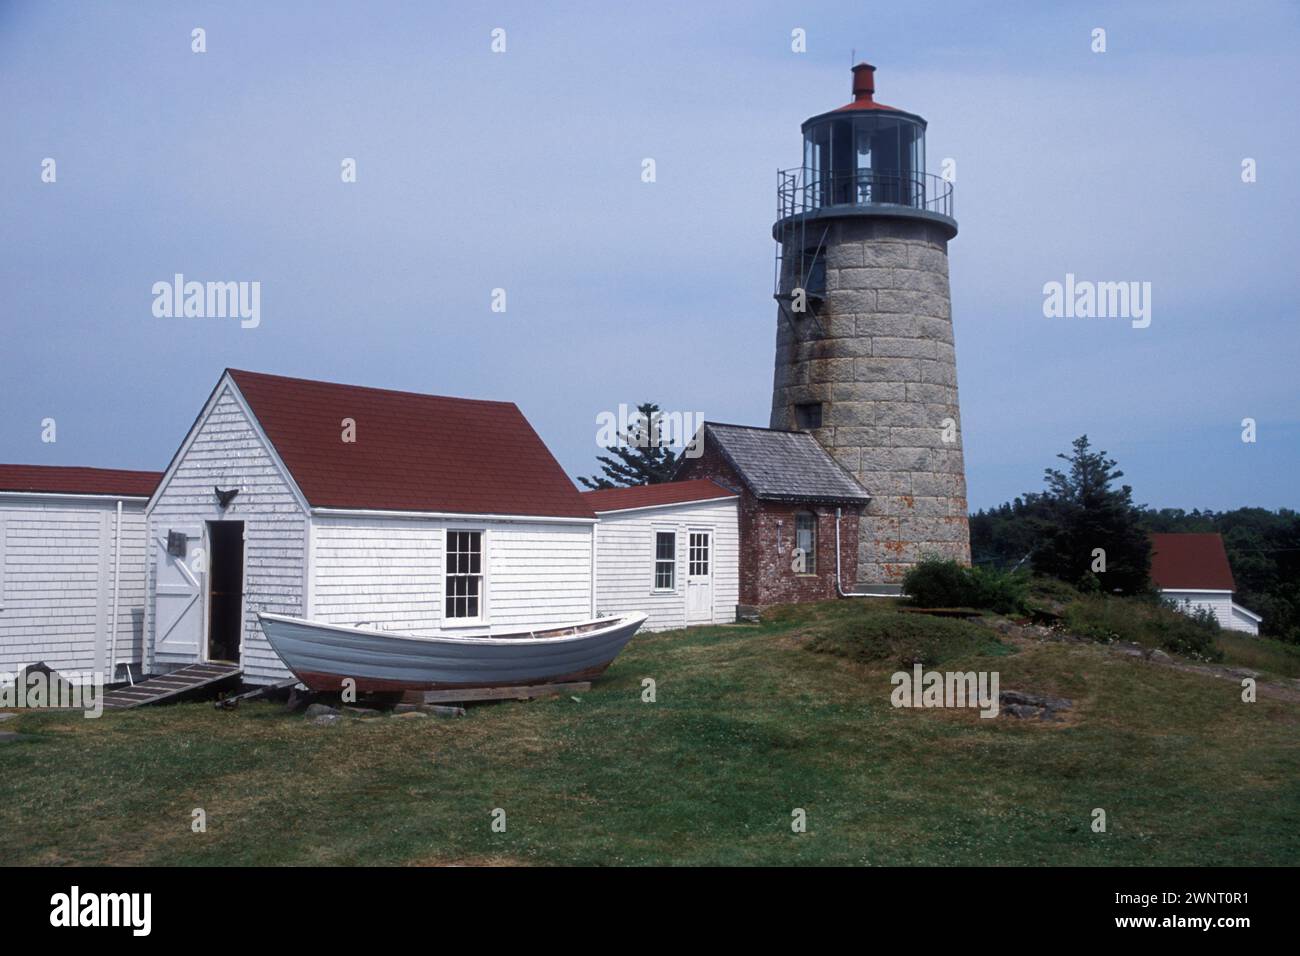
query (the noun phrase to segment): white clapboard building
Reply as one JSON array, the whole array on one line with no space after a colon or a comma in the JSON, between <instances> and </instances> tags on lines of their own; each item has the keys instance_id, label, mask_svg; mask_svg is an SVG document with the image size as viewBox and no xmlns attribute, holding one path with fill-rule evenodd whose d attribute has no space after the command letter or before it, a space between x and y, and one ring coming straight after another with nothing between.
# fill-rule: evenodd
<instances>
[{"instance_id":1,"label":"white clapboard building","mask_svg":"<svg viewBox=\"0 0 1300 956\"><path fill-rule=\"evenodd\" d=\"M738 494L706 478L638 487L588 491L582 495L600 519L597 529L597 608L602 615L642 611L648 614L644 630L661 630L701 624L734 623L739 599L739 563Z\"/></svg>"},{"instance_id":2,"label":"white clapboard building","mask_svg":"<svg viewBox=\"0 0 1300 956\"><path fill-rule=\"evenodd\" d=\"M1152 557L1150 576L1153 583L1164 597L1189 613L1198 609L1209 609L1223 628L1258 635L1262 617L1234 602L1236 586L1221 536L1216 533L1158 533L1151 535Z\"/></svg>"},{"instance_id":3,"label":"white clapboard building","mask_svg":"<svg viewBox=\"0 0 1300 956\"><path fill-rule=\"evenodd\" d=\"M560 624L592 616L596 603L593 575L596 515L514 404L441 397L228 370L221 377L148 503L149 552L145 666L153 673L200 661L236 661L250 684L267 683L290 676L262 634L255 613L265 611L348 625L364 624L420 635L449 630L473 635L517 625Z\"/></svg>"},{"instance_id":4,"label":"white clapboard building","mask_svg":"<svg viewBox=\"0 0 1300 956\"><path fill-rule=\"evenodd\" d=\"M160 473L93 468L15 465L0 465L0 672L14 674L28 665L43 663L60 672L85 677L98 672L110 681L132 666L132 676L139 676L143 645L146 502L160 479Z\"/></svg>"}]
</instances>

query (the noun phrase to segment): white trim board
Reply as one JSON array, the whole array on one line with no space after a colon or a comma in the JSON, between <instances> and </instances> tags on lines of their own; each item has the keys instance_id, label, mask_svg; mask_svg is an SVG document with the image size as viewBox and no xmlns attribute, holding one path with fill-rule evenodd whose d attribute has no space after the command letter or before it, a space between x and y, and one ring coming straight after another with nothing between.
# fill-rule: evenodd
<instances>
[{"instance_id":1,"label":"white trim board","mask_svg":"<svg viewBox=\"0 0 1300 956\"><path fill-rule=\"evenodd\" d=\"M714 504L725 501L739 501L738 495L721 495L715 498L703 499L695 499L684 501L616 509L612 508L602 509L596 509L597 516L608 514L624 514L643 511L658 510L672 508L681 508L703 504Z\"/></svg>"}]
</instances>

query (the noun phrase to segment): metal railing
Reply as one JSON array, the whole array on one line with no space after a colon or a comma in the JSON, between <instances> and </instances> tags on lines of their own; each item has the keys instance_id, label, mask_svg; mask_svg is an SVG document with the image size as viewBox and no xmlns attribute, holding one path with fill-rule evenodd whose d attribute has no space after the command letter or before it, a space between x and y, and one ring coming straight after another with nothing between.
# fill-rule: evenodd
<instances>
[{"instance_id":1,"label":"metal railing","mask_svg":"<svg viewBox=\"0 0 1300 956\"><path fill-rule=\"evenodd\" d=\"M953 185L941 177L926 173L903 174L870 170L859 170L823 176L816 170L803 167L778 171L778 220L836 206L905 206L953 218Z\"/></svg>"}]
</instances>

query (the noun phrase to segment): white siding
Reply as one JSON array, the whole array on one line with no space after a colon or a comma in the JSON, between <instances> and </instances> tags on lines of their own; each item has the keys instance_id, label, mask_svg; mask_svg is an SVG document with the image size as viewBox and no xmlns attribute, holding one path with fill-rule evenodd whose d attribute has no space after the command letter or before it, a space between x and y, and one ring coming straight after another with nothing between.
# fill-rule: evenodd
<instances>
[{"instance_id":1,"label":"white siding","mask_svg":"<svg viewBox=\"0 0 1300 956\"><path fill-rule=\"evenodd\" d=\"M220 520L243 521L245 537L244 621L241 659L245 681L266 684L290 676L265 639L256 620L256 611L303 615L307 517L295 493L227 383L222 385L162 490L156 496L149 511L148 584L151 596L155 585L154 556L159 536L165 541L169 528ZM154 672L193 662L193 657L154 652L154 625L151 599L147 627L150 655L145 665ZM241 489L224 513L218 506L213 486ZM205 645L199 655L206 657Z\"/></svg>"},{"instance_id":2,"label":"white siding","mask_svg":"<svg viewBox=\"0 0 1300 956\"><path fill-rule=\"evenodd\" d=\"M591 617L591 525L406 517L345 517L315 514L311 534L313 583L311 617L328 623L347 624L372 623L380 627L428 637L443 627L443 566L446 529L480 529L485 531L486 567L486 626L463 628L469 634L520 626L561 624Z\"/></svg>"},{"instance_id":3,"label":"white siding","mask_svg":"<svg viewBox=\"0 0 1300 956\"><path fill-rule=\"evenodd\" d=\"M597 573L597 608L602 615L644 611L649 617L642 630L662 630L686 626L686 588L687 534L691 528L713 530L713 623L735 622L739 583L739 544L737 498L724 501L689 503L656 508L601 514L597 528L598 542ZM655 532L660 530L677 532L677 559L673 592L654 591L653 582Z\"/></svg>"},{"instance_id":4,"label":"white siding","mask_svg":"<svg viewBox=\"0 0 1300 956\"><path fill-rule=\"evenodd\" d=\"M115 550L116 499L33 495L0 499L0 671L14 672L26 665L42 661L58 671L100 671L108 680ZM119 581L117 660L123 663L140 662L144 606L144 502L124 500L121 536L122 569Z\"/></svg>"},{"instance_id":5,"label":"white siding","mask_svg":"<svg viewBox=\"0 0 1300 956\"><path fill-rule=\"evenodd\" d=\"M1165 589L1160 592L1166 598L1176 602L1182 610L1189 611L1202 607L1211 609L1221 627L1225 629L1246 631L1257 634L1258 628L1255 622L1243 615L1233 613L1232 591L1180 590Z\"/></svg>"},{"instance_id":6,"label":"white siding","mask_svg":"<svg viewBox=\"0 0 1300 956\"><path fill-rule=\"evenodd\" d=\"M1234 602L1231 606L1233 623L1232 628L1258 637L1260 622L1250 615L1246 610Z\"/></svg>"}]
</instances>

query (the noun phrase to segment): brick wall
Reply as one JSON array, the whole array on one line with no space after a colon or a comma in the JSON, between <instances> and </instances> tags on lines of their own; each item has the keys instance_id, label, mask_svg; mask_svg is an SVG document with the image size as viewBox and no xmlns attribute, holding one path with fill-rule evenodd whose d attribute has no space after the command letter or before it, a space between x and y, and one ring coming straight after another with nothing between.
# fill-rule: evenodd
<instances>
[{"instance_id":1,"label":"brick wall","mask_svg":"<svg viewBox=\"0 0 1300 956\"><path fill-rule=\"evenodd\" d=\"M765 501L753 497L728 463L715 450L706 447L700 458L687 460L677 479L710 478L739 493L740 564L739 600L742 605L760 606L830 599L836 597L835 574L835 505ZM799 512L816 514L817 518L817 552L813 573L798 574L792 568L795 539L795 517ZM840 522L842 578L846 590L851 590L857 580L859 509L844 506Z\"/></svg>"}]
</instances>

